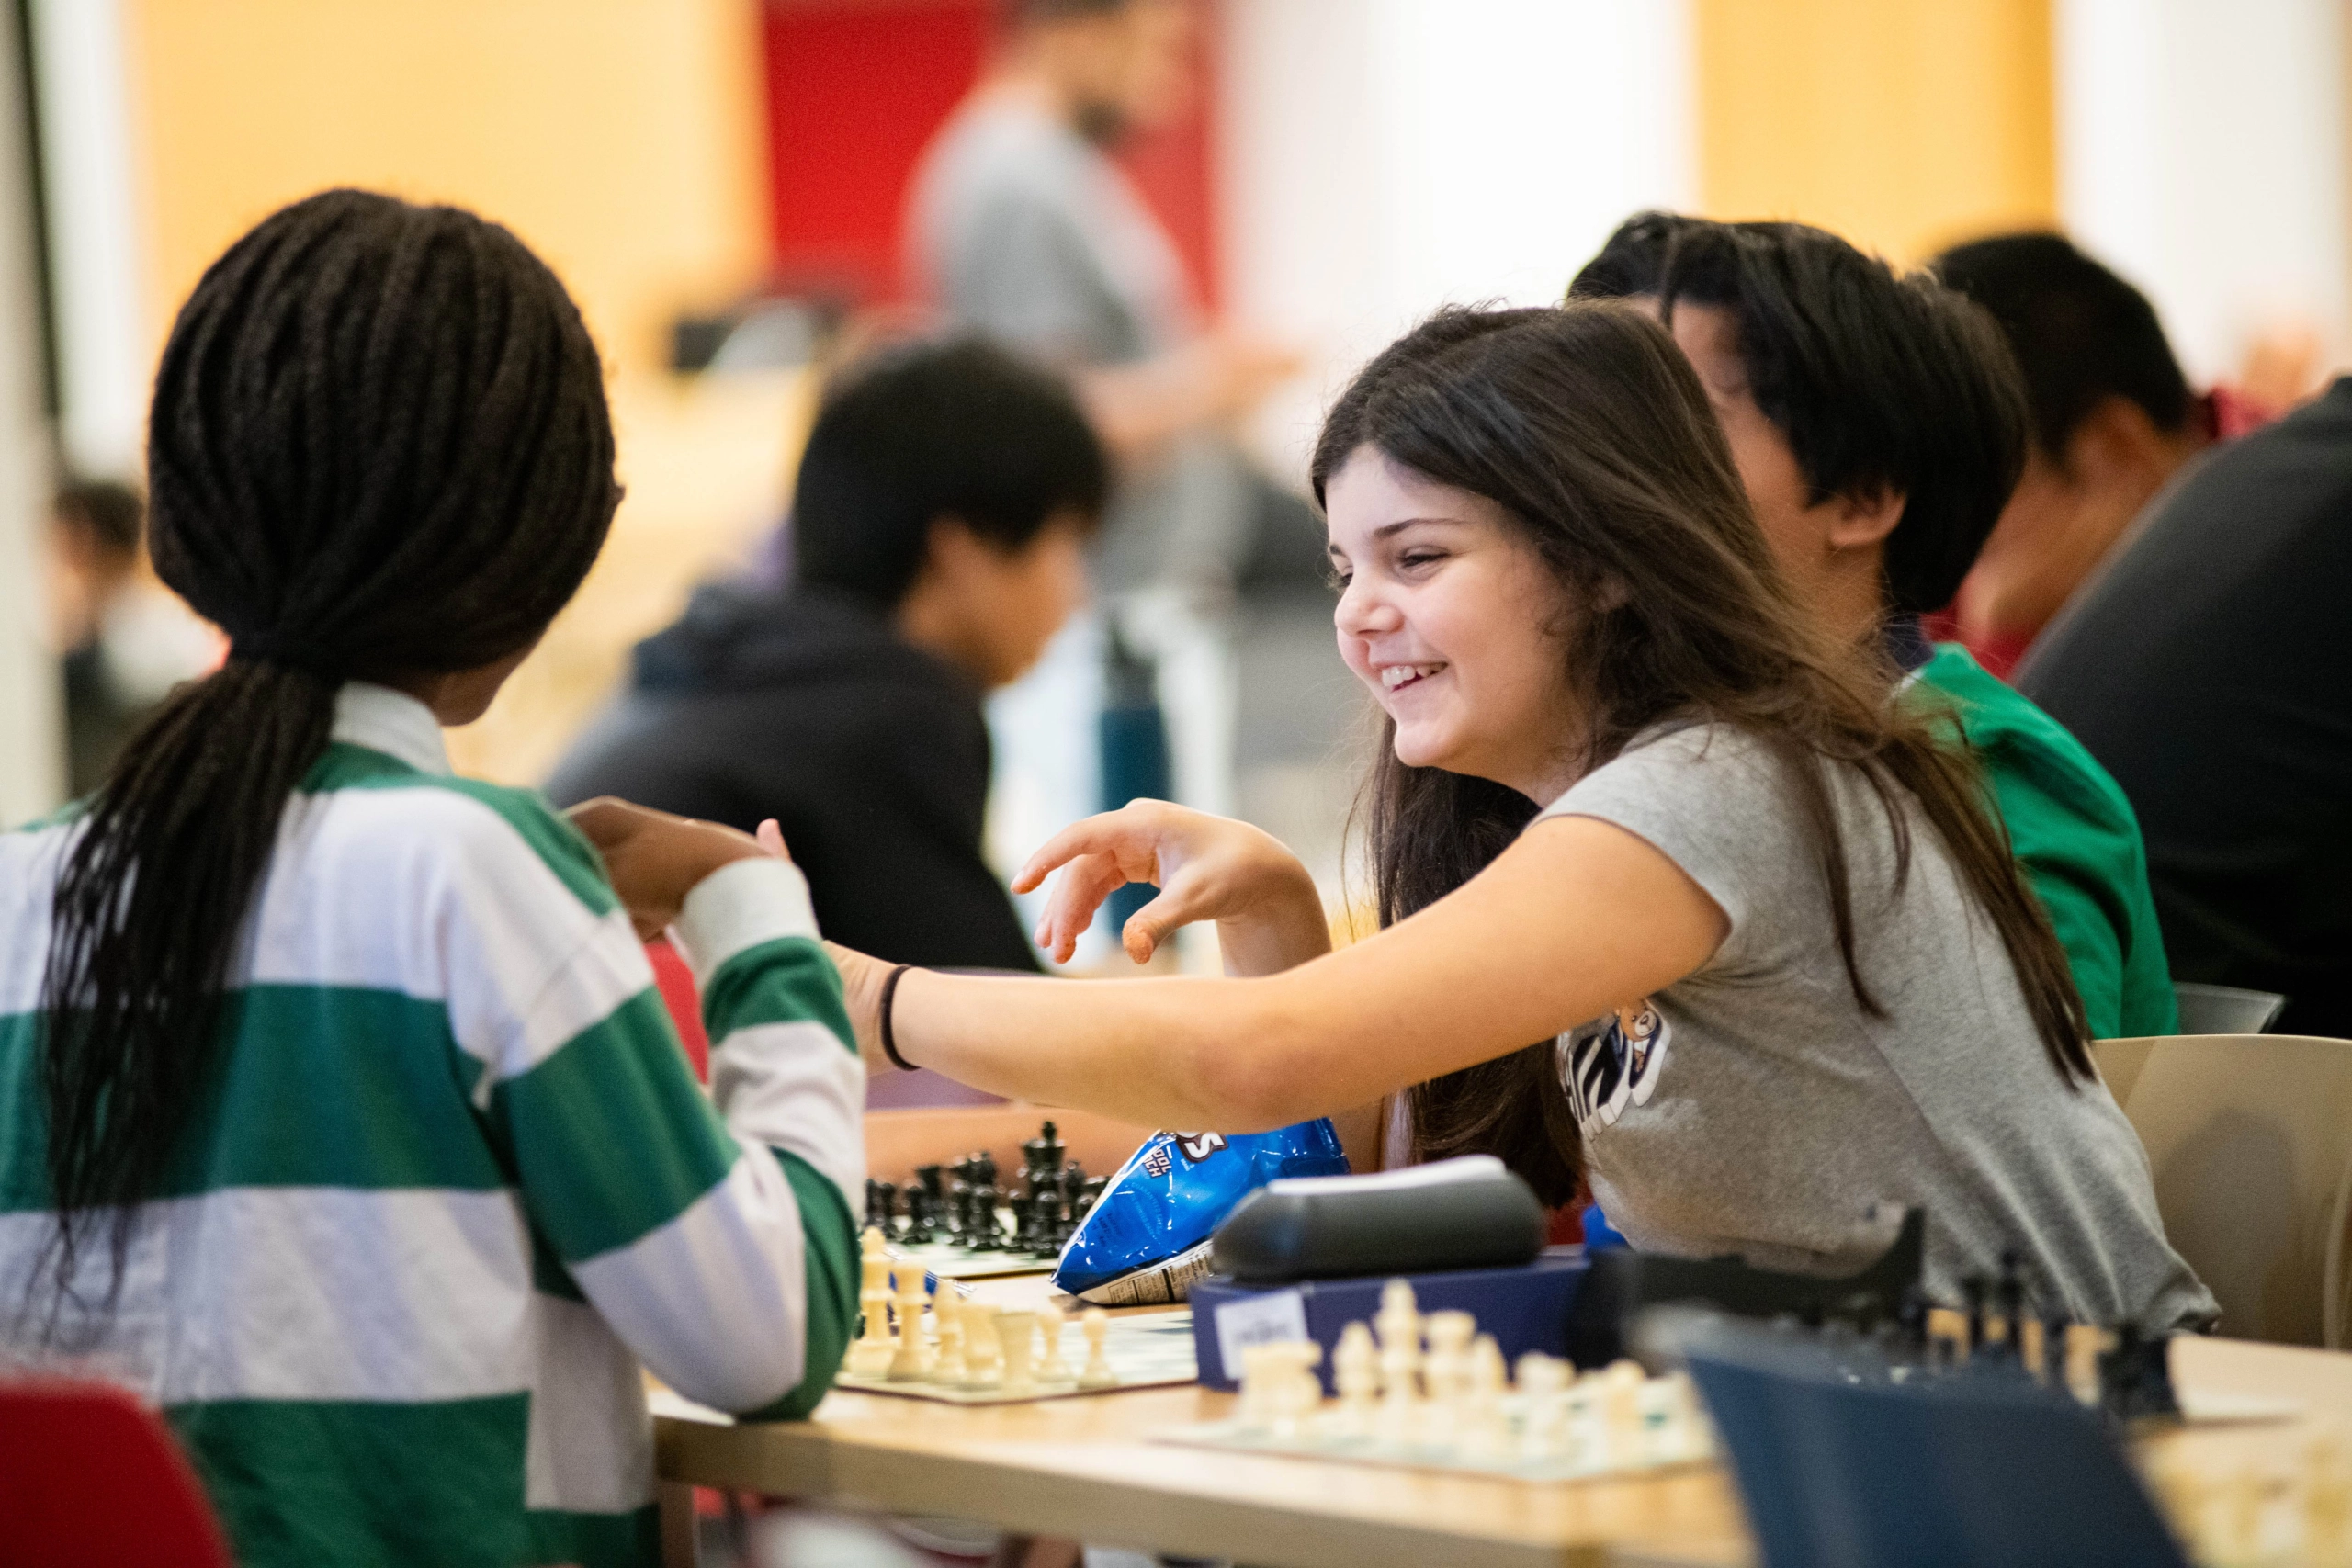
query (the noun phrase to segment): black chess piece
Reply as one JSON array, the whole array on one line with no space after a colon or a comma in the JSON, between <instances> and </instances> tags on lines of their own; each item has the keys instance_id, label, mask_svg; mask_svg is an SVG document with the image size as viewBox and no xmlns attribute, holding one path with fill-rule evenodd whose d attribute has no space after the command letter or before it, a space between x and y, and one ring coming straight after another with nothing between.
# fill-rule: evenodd
<instances>
[{"instance_id":1,"label":"black chess piece","mask_svg":"<svg viewBox=\"0 0 2352 1568\"><path fill-rule=\"evenodd\" d=\"M936 1210L933 1196L922 1185L910 1185L906 1190L907 1227L903 1238L910 1243L927 1243L936 1239L934 1228Z\"/></svg>"},{"instance_id":2,"label":"black chess piece","mask_svg":"<svg viewBox=\"0 0 2352 1568\"><path fill-rule=\"evenodd\" d=\"M949 1185L944 1215L948 1240L961 1241L969 1228L971 1214L971 1195L974 1190L973 1184L959 1174Z\"/></svg>"},{"instance_id":3,"label":"black chess piece","mask_svg":"<svg viewBox=\"0 0 2352 1568\"><path fill-rule=\"evenodd\" d=\"M1000 1194L992 1183L981 1183L971 1188L964 1243L967 1247L974 1251L1001 1249L1004 1240L998 1211Z\"/></svg>"},{"instance_id":4,"label":"black chess piece","mask_svg":"<svg viewBox=\"0 0 2352 1568\"><path fill-rule=\"evenodd\" d=\"M865 1184L865 1224L869 1226L877 1227L888 1233L894 1230L898 1188L892 1183L869 1178Z\"/></svg>"},{"instance_id":5,"label":"black chess piece","mask_svg":"<svg viewBox=\"0 0 2352 1568\"><path fill-rule=\"evenodd\" d=\"M1036 1203L1035 1196L1027 1191L1017 1190L1007 1195L1004 1201L1012 1214L1012 1238L1013 1250L1029 1250L1034 1244Z\"/></svg>"},{"instance_id":6,"label":"black chess piece","mask_svg":"<svg viewBox=\"0 0 2352 1568\"><path fill-rule=\"evenodd\" d=\"M994 1189L998 1184L999 1169L991 1153L985 1151L977 1151L969 1157L972 1168L970 1179L976 1187L982 1186Z\"/></svg>"},{"instance_id":7,"label":"black chess piece","mask_svg":"<svg viewBox=\"0 0 2352 1568\"><path fill-rule=\"evenodd\" d=\"M1057 1187L1047 1186L1039 1191L1033 1201L1034 1230L1028 1241L1028 1250L1043 1255L1057 1254L1067 1238L1063 1219L1064 1210L1060 1194Z\"/></svg>"},{"instance_id":8,"label":"black chess piece","mask_svg":"<svg viewBox=\"0 0 2352 1568\"><path fill-rule=\"evenodd\" d=\"M935 1210L944 1196L944 1174L942 1165L933 1164L917 1167L914 1173L918 1182Z\"/></svg>"},{"instance_id":9,"label":"black chess piece","mask_svg":"<svg viewBox=\"0 0 2352 1568\"><path fill-rule=\"evenodd\" d=\"M2160 1417L2177 1417L2180 1412L2168 1369L2168 1336L2145 1336L2136 1323L2125 1322L2115 1328L2115 1345L2098 1358L2101 1412L2111 1421L2122 1424Z\"/></svg>"}]
</instances>

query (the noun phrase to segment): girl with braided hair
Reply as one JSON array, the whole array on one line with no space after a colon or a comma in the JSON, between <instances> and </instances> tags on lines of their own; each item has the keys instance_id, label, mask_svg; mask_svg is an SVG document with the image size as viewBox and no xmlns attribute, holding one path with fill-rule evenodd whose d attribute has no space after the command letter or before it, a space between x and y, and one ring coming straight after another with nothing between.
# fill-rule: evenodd
<instances>
[{"instance_id":1,"label":"girl with braided hair","mask_svg":"<svg viewBox=\"0 0 2352 1568\"><path fill-rule=\"evenodd\" d=\"M737 1411L801 1415L827 1388L852 1322L863 1077L797 870L741 832L602 801L563 819L535 795L451 776L439 729L478 718L587 573L619 500L599 357L561 284L511 232L464 211L340 189L266 218L209 268L175 321L158 372L150 432L153 550L162 578L232 639L224 667L178 693L137 733L95 795L0 842L0 1357L108 1371L157 1401L187 1445L244 1562L635 1562L656 1557L642 1363L688 1396ZM695 1088L653 986L639 935L669 924L704 983L717 1105Z\"/></svg>"}]
</instances>

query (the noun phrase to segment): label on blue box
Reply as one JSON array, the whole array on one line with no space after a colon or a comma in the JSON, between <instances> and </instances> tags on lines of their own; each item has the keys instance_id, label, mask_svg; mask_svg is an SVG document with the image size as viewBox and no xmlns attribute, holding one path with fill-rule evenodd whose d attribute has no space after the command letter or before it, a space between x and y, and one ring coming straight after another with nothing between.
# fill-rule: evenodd
<instances>
[{"instance_id":1,"label":"label on blue box","mask_svg":"<svg viewBox=\"0 0 2352 1568\"><path fill-rule=\"evenodd\" d=\"M1238 1374L1247 1347L1270 1343L1306 1341L1309 1337L1304 1297L1297 1290L1278 1290L1220 1303L1215 1310L1215 1325L1221 1364Z\"/></svg>"}]
</instances>

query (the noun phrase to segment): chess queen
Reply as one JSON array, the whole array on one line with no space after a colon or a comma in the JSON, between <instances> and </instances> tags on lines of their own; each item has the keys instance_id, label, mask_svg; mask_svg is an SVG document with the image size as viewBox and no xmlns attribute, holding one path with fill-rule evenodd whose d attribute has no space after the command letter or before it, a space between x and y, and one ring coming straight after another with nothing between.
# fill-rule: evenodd
<instances>
[{"instance_id":1,"label":"chess queen","mask_svg":"<svg viewBox=\"0 0 2352 1568\"><path fill-rule=\"evenodd\" d=\"M2051 925L1986 810L1980 772L1944 709L1890 693L1876 639L1848 642L1814 616L1763 535L1707 389L1657 322L1623 305L1575 302L1562 309L1442 311L1371 361L1330 411L1312 463L1336 580L1338 650L1385 717L1365 809L1382 931L1336 953L1313 881L1295 855L1254 827L1145 801L1065 829L1028 862L1016 890L1057 876L1037 939L1062 960L1114 888L1145 879L1160 889L1122 933L1138 961L1184 922L1216 920L1228 976L1094 984L910 972L836 949L859 1038L876 1071L920 1065L986 1090L1166 1126L1254 1130L1332 1115L1358 1167L1484 1149L1502 1156L1554 1205L1589 1187L1637 1247L1828 1271L1876 1201L1928 1210L1928 1287L1942 1293L2013 1246L2051 1296L2044 1310L2165 1328L2209 1324L2213 1300L2165 1240L2137 1139L2091 1066L2085 1010ZM2013 372L1956 325L1938 337L1935 378L1974 388L1936 439L1963 442L1996 513L2023 450ZM1917 311L1966 309L1920 283Z\"/></svg>"}]
</instances>

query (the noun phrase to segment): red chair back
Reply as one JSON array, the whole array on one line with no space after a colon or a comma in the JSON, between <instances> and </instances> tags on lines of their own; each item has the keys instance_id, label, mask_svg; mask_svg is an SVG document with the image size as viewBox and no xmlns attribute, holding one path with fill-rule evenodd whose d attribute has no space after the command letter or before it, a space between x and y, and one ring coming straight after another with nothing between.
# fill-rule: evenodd
<instances>
[{"instance_id":1,"label":"red chair back","mask_svg":"<svg viewBox=\"0 0 2352 1568\"><path fill-rule=\"evenodd\" d=\"M120 1389L103 1383L47 1380L0 1382L0 1563L107 1563L112 1568L233 1568L228 1547L195 1476L158 1415Z\"/></svg>"}]
</instances>

